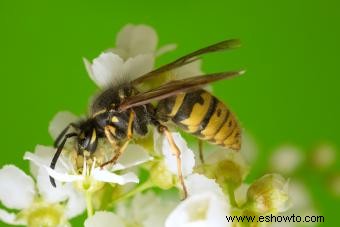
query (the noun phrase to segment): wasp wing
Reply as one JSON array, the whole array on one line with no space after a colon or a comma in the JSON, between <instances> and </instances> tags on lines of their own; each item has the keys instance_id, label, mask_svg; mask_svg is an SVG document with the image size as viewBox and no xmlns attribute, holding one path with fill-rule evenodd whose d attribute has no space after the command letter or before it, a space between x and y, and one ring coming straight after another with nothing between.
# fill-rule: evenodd
<instances>
[{"instance_id":1,"label":"wasp wing","mask_svg":"<svg viewBox=\"0 0 340 227\"><path fill-rule=\"evenodd\" d=\"M132 107L143 105L149 103L153 101L161 100L172 96L182 92L189 92L200 88L203 86L216 81L230 78L234 76L242 75L246 71L241 70L239 71L235 71L218 73L210 74L203 76L198 76L185 79L172 81L165 84L155 89L145 92L137 94L126 99L120 104L119 109L121 112Z\"/></svg>"},{"instance_id":2,"label":"wasp wing","mask_svg":"<svg viewBox=\"0 0 340 227\"><path fill-rule=\"evenodd\" d=\"M198 56L208 53L216 52L220 51L225 50L236 48L240 46L240 41L237 39L229 39L231 40L226 40L195 51L176 60L152 71L138 78L131 82L134 85L138 84L144 81L162 73L185 65L195 61L198 60Z\"/></svg>"}]
</instances>

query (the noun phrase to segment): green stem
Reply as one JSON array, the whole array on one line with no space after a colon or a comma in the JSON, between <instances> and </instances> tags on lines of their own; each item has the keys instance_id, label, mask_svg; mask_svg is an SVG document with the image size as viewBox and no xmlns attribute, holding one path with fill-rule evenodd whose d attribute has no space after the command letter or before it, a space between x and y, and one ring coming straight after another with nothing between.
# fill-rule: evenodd
<instances>
[{"instance_id":1,"label":"green stem","mask_svg":"<svg viewBox=\"0 0 340 227\"><path fill-rule=\"evenodd\" d=\"M92 193L90 192L86 192L86 197L87 213L88 217L94 216L93 215L93 210L92 197Z\"/></svg>"},{"instance_id":2,"label":"green stem","mask_svg":"<svg viewBox=\"0 0 340 227\"><path fill-rule=\"evenodd\" d=\"M118 198L113 201L115 202L119 202L129 198L133 196L139 192L141 192L150 188L154 186L151 180L149 179L143 183L139 185L135 188Z\"/></svg>"},{"instance_id":3,"label":"green stem","mask_svg":"<svg viewBox=\"0 0 340 227\"><path fill-rule=\"evenodd\" d=\"M228 189L227 189L230 202L230 204L234 207L238 207L237 203L235 198L234 187L229 185Z\"/></svg>"}]
</instances>

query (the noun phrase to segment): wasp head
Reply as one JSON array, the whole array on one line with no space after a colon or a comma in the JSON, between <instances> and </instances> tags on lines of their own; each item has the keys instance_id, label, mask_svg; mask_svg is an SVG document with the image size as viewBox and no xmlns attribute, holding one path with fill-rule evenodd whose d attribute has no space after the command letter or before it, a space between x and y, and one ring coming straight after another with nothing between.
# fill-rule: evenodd
<instances>
[{"instance_id":1,"label":"wasp head","mask_svg":"<svg viewBox=\"0 0 340 227\"><path fill-rule=\"evenodd\" d=\"M92 153L96 150L98 142L98 137L96 128L95 123L91 120L89 120L80 125L80 132L78 135L77 141L78 147L78 151L79 153L83 153L85 151Z\"/></svg>"}]
</instances>

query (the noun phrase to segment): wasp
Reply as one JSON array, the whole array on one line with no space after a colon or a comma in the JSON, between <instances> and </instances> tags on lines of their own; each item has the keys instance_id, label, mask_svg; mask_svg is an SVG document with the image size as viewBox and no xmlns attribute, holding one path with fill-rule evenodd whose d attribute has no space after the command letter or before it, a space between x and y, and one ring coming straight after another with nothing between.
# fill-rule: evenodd
<instances>
[{"instance_id":1,"label":"wasp","mask_svg":"<svg viewBox=\"0 0 340 227\"><path fill-rule=\"evenodd\" d=\"M201 55L235 48L241 44L238 39L232 39L217 43L190 53L170 63L160 67L132 81L116 84L104 90L95 98L90 107L90 113L88 119L78 122L72 123L63 130L55 141L56 151L50 165L53 170L68 138L76 138L76 148L78 155L83 155L85 150L91 154L97 151L98 139L105 138L112 146L114 151L111 159L100 166L103 167L108 164L115 163L122 154L135 135L143 136L147 135L150 125L154 126L169 142L173 153L176 157L177 161L179 179L183 189L184 197L188 196L181 169L181 152L177 146L168 128L170 123L197 137L200 141L204 140L226 148L240 150L241 134L240 127L235 117L226 105L209 92L202 88L210 83L243 74L244 70L225 72L194 76L190 78L170 81L147 91L139 91L138 85L177 68L198 60ZM51 184L56 187L55 180L50 176ZM75 128L72 132L68 132L71 127Z\"/></svg>"}]
</instances>

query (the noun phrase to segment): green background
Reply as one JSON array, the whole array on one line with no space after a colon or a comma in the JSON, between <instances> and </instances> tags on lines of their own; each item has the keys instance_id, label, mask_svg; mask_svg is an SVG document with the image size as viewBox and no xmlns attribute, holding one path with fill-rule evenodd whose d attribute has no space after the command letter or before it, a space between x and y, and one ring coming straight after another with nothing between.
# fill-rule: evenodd
<instances>
[{"instance_id":1,"label":"green background","mask_svg":"<svg viewBox=\"0 0 340 227\"><path fill-rule=\"evenodd\" d=\"M178 43L177 51L162 57L158 63L163 63L196 49L224 39L236 37L242 39L243 48L227 53L210 55L204 58L204 71L209 72L245 67L247 71L245 76L214 85L216 95L226 101L239 118L243 128L247 129L255 138L259 146L259 157L250 177L254 178L262 175L269 152L283 143L291 143L308 152L321 141L327 141L339 148L339 93L340 11L340 3L334 0L239 1L175 1L0 1L0 41L1 153L0 166L9 163L13 163L27 170L27 163L21 159L25 150L33 150L36 144L52 144L47 129L49 121L59 110L69 110L77 114L86 113L89 98L97 89L88 77L82 62L82 57L94 58L103 50L114 45L116 33L127 23L145 23L153 26L159 34L160 44ZM325 225L334 226L337 221L340 201L331 197L325 187L325 173L318 173L307 166L302 172L316 201L316 207L325 217ZM339 162L333 169L339 171Z\"/></svg>"}]
</instances>

